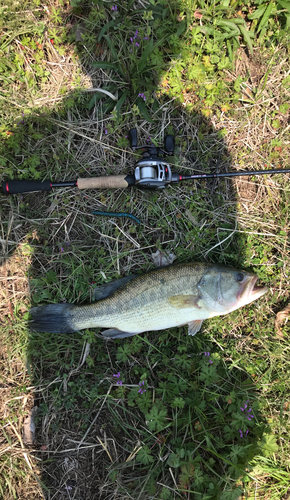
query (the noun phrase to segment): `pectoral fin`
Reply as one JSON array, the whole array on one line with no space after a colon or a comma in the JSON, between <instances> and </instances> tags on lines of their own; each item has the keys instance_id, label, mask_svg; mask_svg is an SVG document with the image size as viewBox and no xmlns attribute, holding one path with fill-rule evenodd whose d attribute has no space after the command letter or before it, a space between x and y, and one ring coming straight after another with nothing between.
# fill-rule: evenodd
<instances>
[{"instance_id":1,"label":"pectoral fin","mask_svg":"<svg viewBox=\"0 0 290 500\"><path fill-rule=\"evenodd\" d=\"M188 334L194 336L201 328L201 327L203 320L195 320L193 321L188 323Z\"/></svg>"},{"instance_id":2,"label":"pectoral fin","mask_svg":"<svg viewBox=\"0 0 290 500\"><path fill-rule=\"evenodd\" d=\"M108 339L115 339L128 337L136 335L136 333L125 332L117 329L108 329L100 333Z\"/></svg>"},{"instance_id":3,"label":"pectoral fin","mask_svg":"<svg viewBox=\"0 0 290 500\"><path fill-rule=\"evenodd\" d=\"M168 300L171 306L177 309L190 308L195 308L200 309L198 302L201 298L200 296L196 295L176 295L168 298Z\"/></svg>"}]
</instances>

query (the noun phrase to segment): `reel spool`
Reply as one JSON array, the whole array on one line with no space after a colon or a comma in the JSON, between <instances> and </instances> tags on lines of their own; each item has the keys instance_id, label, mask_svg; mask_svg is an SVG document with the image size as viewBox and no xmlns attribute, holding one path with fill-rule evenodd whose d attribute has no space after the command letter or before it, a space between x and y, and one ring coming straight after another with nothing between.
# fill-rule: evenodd
<instances>
[{"instance_id":1,"label":"reel spool","mask_svg":"<svg viewBox=\"0 0 290 500\"><path fill-rule=\"evenodd\" d=\"M144 149L143 158L138 161L135 167L134 178L135 176L135 184L143 189L165 188L168 183L172 182L172 174L170 165L162 160L163 155L173 155L175 142L174 136L170 135L165 136L164 143L164 150L151 144L149 145L137 146L137 129L130 129L128 136L132 150L140 149Z\"/></svg>"}]
</instances>

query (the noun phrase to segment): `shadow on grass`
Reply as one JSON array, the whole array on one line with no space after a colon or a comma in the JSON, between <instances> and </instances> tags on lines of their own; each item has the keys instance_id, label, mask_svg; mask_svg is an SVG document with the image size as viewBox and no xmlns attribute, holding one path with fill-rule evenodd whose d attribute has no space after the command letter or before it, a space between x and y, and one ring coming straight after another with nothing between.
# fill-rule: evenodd
<instances>
[{"instance_id":1,"label":"shadow on grass","mask_svg":"<svg viewBox=\"0 0 290 500\"><path fill-rule=\"evenodd\" d=\"M228 477L235 481L248 477L244 470L257 448L257 441L263 434L264 426L247 417L241 409L250 404L258 422L258 407L254 400L254 387L247 373L231 365L231 353L237 349L237 325L242 319L238 310L229 317L208 320L200 333L193 338L188 336L186 327L108 343L93 331L71 335L29 333L27 348L32 384L36 386L34 404L39 407L36 439L45 497L105 498L118 488L118 497L149 498L153 494L166 495L176 489L197 498L215 498L224 490L233 493ZM235 230L236 192L231 180L205 181L173 185L162 191L141 191L131 188L127 190L79 191L75 188L55 190L51 193L34 193L2 198L2 234L8 235L9 257L17 246L32 258L29 273L33 304L67 301L81 303L90 301L94 286L118 277L154 268L152 253L174 254L177 262L197 260L243 267L243 240ZM163 103L155 124L147 124L139 117L114 122L108 117L102 122L87 115L69 124L70 133L45 117L31 120L19 146L20 151L29 144L29 153L36 155L49 165L47 177L54 181L79 177L132 173L135 161L129 149L115 149L116 140L124 139L130 127L137 126L143 143L150 137L160 141L164 132L177 134L177 143L174 170L187 173L194 167L204 172L231 169L225 141L203 116L187 114L183 107ZM139 227L127 219L96 219L90 214L93 209L131 212L143 222ZM138 391L142 379L148 388L142 396ZM118 371L123 379L122 387L115 384ZM165 130L160 124L165 122L170 115L170 126ZM66 118L56 117L60 124L66 124ZM255 321L254 306L249 321ZM47 172L39 166L43 179ZM13 307L12 289L8 289ZM37 138L33 137L32 129L37 130ZM15 314L21 320L21 311ZM108 133L104 136L104 124Z\"/></svg>"},{"instance_id":2,"label":"shadow on grass","mask_svg":"<svg viewBox=\"0 0 290 500\"><path fill-rule=\"evenodd\" d=\"M260 421L254 387L249 375L232 361L232 355L237 352L237 340L244 328L255 321L255 306L251 306L247 322L242 321L243 314L238 311L227 317L208 320L196 337L189 337L184 327L107 343L93 330L80 334L66 335L27 333L26 349L34 398L29 404L38 406L35 454L40 461L43 495L47 498L106 498L115 494L119 498L174 498L183 493L189 498L239 498L250 475L249 461L257 452L265 427ZM236 230L236 188L230 179L179 183L160 191L142 191L132 188L126 190L80 191L75 188L57 189L50 193L33 193L1 198L1 215L3 259L2 267L5 271L6 300L3 304L3 316L7 318L13 309L14 319L4 330L14 336L23 312L14 296L9 264L15 249L30 258L29 277L32 304L59 302L89 303L95 286L122 276L143 272L154 267L152 253L174 254L176 262L197 261L213 262L243 268L244 240ZM26 118L7 139L4 153L9 162L3 173L3 181L10 175L60 181L92 176L126 174L132 173L136 159L128 147L126 137L130 128L137 127L141 144L154 138L161 146L166 133L177 135L176 150L171 169L186 174L196 170L206 172L231 170L231 161L223 135L204 117L162 97L156 98L158 105L152 124L129 112L121 113L118 120L114 114L103 115L100 100L90 112L87 108L88 97L79 93L69 96L69 107L64 100L56 115ZM129 219L97 219L90 213L95 209L132 213L142 221L138 227ZM142 380L147 392L139 392ZM122 379L122 386L115 382Z\"/></svg>"}]
</instances>

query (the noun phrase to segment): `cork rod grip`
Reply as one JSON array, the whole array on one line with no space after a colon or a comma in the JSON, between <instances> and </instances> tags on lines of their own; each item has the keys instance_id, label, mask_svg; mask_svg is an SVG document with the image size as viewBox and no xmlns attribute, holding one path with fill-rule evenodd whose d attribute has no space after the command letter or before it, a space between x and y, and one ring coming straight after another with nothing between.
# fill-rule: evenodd
<instances>
[{"instance_id":1,"label":"cork rod grip","mask_svg":"<svg viewBox=\"0 0 290 500\"><path fill-rule=\"evenodd\" d=\"M104 176L88 178L79 178L77 181L77 185L79 189L89 189L93 188L102 189L106 188L111 189L123 188L127 188L129 184L126 180L126 176L122 175L116 176Z\"/></svg>"}]
</instances>

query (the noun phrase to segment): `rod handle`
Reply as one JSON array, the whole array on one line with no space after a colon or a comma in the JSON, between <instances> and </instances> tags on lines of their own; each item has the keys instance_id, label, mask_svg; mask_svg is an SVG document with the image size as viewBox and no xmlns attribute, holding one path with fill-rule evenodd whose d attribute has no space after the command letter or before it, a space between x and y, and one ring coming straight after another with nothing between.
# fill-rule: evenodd
<instances>
[{"instance_id":1,"label":"rod handle","mask_svg":"<svg viewBox=\"0 0 290 500\"><path fill-rule=\"evenodd\" d=\"M13 194L29 192L38 191L51 191L51 181L47 180L43 181L27 180L10 180L2 183L2 193L7 194Z\"/></svg>"},{"instance_id":2,"label":"rod handle","mask_svg":"<svg viewBox=\"0 0 290 500\"><path fill-rule=\"evenodd\" d=\"M79 189L111 189L126 188L131 185L135 185L135 179L133 175L126 175L128 176L120 175L115 176L104 176L88 178L79 178L77 181L77 185Z\"/></svg>"}]
</instances>

